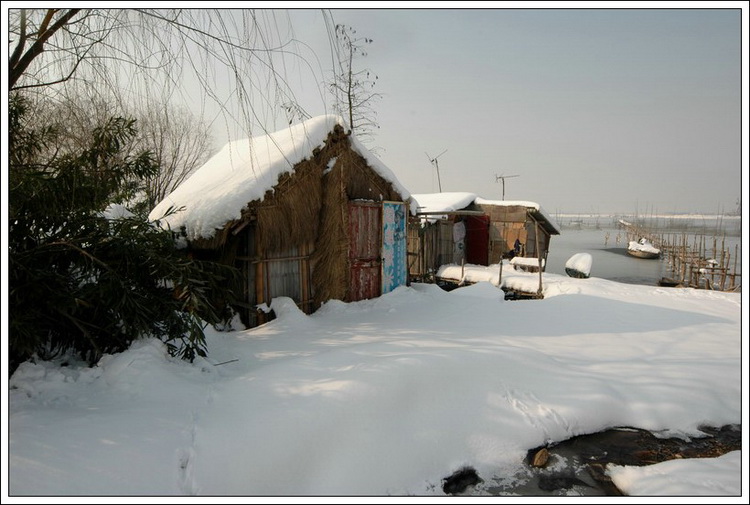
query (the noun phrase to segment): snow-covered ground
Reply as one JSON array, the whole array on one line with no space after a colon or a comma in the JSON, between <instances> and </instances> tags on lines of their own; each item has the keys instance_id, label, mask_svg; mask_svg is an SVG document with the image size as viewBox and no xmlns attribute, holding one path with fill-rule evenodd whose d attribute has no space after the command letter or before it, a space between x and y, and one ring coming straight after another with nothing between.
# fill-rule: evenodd
<instances>
[{"instance_id":1,"label":"snow-covered ground","mask_svg":"<svg viewBox=\"0 0 750 505\"><path fill-rule=\"evenodd\" d=\"M208 331L209 356L191 364L169 357L163 344L153 338L136 342L127 352L106 356L93 369L73 359L23 364L9 380L8 480L3 501L21 502L24 496L61 497L129 497L129 503L145 496L149 503L173 496L220 496L223 502L241 497L399 497L443 497L442 480L464 466L473 466L483 481L467 493L486 497L496 480L522 477L528 449L613 427L637 427L665 436L699 437L701 425L748 424L741 390L747 391L747 372L743 370L741 294L623 284L598 278L576 279L545 272L543 300L505 301L501 290L487 281L446 292L434 285L412 284L375 299L348 304L332 300L311 316L301 313L289 299L275 299L272 306L278 318L251 330ZM712 459L670 461L646 467L610 467L609 476L629 496L720 496L722 504L746 502L747 450ZM538 283L538 273L503 273L509 281Z\"/></svg>"}]
</instances>

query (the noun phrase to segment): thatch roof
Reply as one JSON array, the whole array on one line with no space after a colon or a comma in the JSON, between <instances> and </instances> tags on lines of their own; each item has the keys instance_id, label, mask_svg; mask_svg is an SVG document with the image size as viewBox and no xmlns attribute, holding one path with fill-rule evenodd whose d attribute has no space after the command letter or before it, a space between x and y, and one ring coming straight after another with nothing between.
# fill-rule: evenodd
<instances>
[{"instance_id":1,"label":"thatch roof","mask_svg":"<svg viewBox=\"0 0 750 505\"><path fill-rule=\"evenodd\" d=\"M264 221L284 219L289 226L278 226L281 230L305 226L309 233L315 233L307 227L320 206L321 190L292 183L292 179L309 177L318 181L332 166L320 166L320 160L314 160L316 152L324 147L332 134L336 137L346 136L343 129L343 121L339 116L325 115L313 118L271 134L230 142L154 208L149 217L172 229L185 228L188 241L203 241L223 243L231 225L254 219ZM364 159L367 165L405 199L409 199L409 192L401 185L392 172L375 157L353 136L348 136L348 145ZM281 215L268 210L275 206L284 206L288 209ZM182 209L168 217L161 219L169 207ZM266 237L271 243L274 237Z\"/></svg>"}]
</instances>

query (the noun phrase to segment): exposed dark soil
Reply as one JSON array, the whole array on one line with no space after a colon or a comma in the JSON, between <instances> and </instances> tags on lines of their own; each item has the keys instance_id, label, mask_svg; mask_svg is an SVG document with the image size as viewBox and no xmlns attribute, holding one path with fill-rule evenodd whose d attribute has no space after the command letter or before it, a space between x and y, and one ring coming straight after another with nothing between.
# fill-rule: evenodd
<instances>
[{"instance_id":1,"label":"exposed dark soil","mask_svg":"<svg viewBox=\"0 0 750 505\"><path fill-rule=\"evenodd\" d=\"M526 472L520 476L495 476L487 480L483 491L492 495L525 495L529 496L574 494L583 495L615 496L623 494L606 474L607 465L642 466L680 458L713 458L741 448L742 425L727 425L719 428L707 427L699 428L706 435L687 440L679 438L659 438L649 431L635 428L618 428L592 434L578 436L556 444L534 448L528 451Z\"/></svg>"}]
</instances>

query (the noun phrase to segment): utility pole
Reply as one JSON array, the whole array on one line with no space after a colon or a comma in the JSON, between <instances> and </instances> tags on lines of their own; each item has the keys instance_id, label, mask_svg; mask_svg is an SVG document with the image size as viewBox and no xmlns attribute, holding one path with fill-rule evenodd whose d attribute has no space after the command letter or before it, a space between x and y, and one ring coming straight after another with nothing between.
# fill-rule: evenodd
<instances>
[{"instance_id":1,"label":"utility pole","mask_svg":"<svg viewBox=\"0 0 750 505\"><path fill-rule=\"evenodd\" d=\"M439 188L439 192L442 192L441 183L440 179L438 163L437 159L448 150L446 149L440 154L433 158L431 158L425 151L425 153L430 161L430 163L434 165L437 173Z\"/></svg>"},{"instance_id":2,"label":"utility pole","mask_svg":"<svg viewBox=\"0 0 750 505\"><path fill-rule=\"evenodd\" d=\"M496 181L497 183L500 179L502 182L502 200L504 200L505 194L505 179L508 178L517 177L520 175L509 175L507 176L503 175L497 176L496 174Z\"/></svg>"}]
</instances>

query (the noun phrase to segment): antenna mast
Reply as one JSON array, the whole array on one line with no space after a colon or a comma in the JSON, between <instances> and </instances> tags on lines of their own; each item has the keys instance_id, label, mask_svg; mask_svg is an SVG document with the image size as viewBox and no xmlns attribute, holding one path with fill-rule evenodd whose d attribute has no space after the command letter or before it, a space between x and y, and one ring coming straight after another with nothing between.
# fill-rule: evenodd
<instances>
[{"instance_id":1,"label":"antenna mast","mask_svg":"<svg viewBox=\"0 0 750 505\"><path fill-rule=\"evenodd\" d=\"M448 150L446 149L440 154L432 158L425 152L430 162L430 163L434 165L437 173L439 188L439 192L442 192L438 163L437 159Z\"/></svg>"},{"instance_id":2,"label":"antenna mast","mask_svg":"<svg viewBox=\"0 0 750 505\"><path fill-rule=\"evenodd\" d=\"M497 176L496 174L496 184L498 181L502 181L502 200L504 200L505 194L505 179L508 178L517 177L520 175L509 175L507 176L503 175Z\"/></svg>"}]
</instances>

